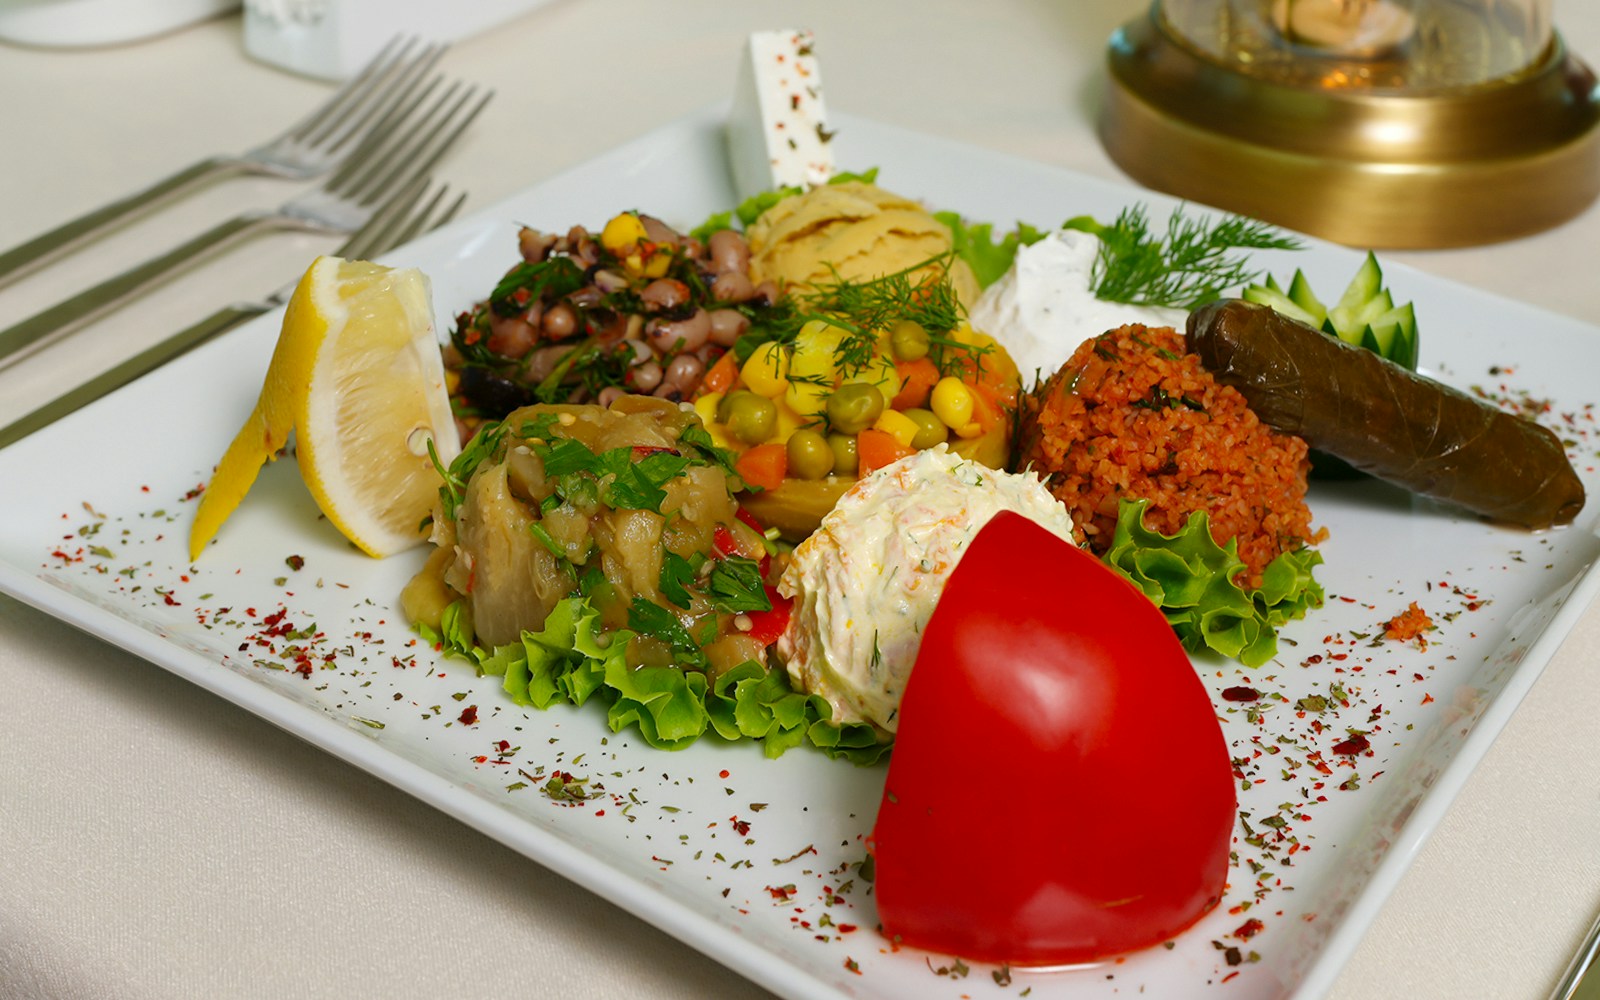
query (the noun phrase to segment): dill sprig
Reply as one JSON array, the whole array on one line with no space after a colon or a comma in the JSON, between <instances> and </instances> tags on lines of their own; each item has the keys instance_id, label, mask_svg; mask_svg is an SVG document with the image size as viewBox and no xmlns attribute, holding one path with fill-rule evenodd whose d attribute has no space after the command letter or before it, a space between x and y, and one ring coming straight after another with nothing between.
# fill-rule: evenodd
<instances>
[{"instance_id":1,"label":"dill sprig","mask_svg":"<svg viewBox=\"0 0 1600 1000\"><path fill-rule=\"evenodd\" d=\"M833 281L816 284L811 290L798 296L798 320L822 319L847 332L836 353L836 364L846 375L858 372L873 362L880 336L905 320L919 324L929 334L930 343L938 347L968 347L942 336L956 329L964 319L964 310L947 275L954 255L948 253L930 258L899 271L867 280L846 280L830 267ZM937 276L928 274L930 267Z\"/></svg>"},{"instance_id":2,"label":"dill sprig","mask_svg":"<svg viewBox=\"0 0 1600 1000\"><path fill-rule=\"evenodd\" d=\"M1099 299L1135 305L1192 309L1222 297L1228 289L1252 283L1261 272L1248 267L1245 258L1233 250L1301 249L1301 242L1264 223L1232 214L1213 221L1185 217L1181 207L1171 214L1163 239L1152 237L1145 207L1139 204L1122 210L1113 224L1106 226L1085 215L1067 221L1063 227L1095 234L1101 240L1091 276L1093 294Z\"/></svg>"}]
</instances>

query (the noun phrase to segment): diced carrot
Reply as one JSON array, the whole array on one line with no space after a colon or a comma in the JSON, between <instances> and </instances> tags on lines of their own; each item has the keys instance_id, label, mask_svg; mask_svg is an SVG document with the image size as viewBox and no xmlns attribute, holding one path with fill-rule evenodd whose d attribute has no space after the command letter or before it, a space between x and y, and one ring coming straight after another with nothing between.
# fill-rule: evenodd
<instances>
[{"instance_id":1,"label":"diced carrot","mask_svg":"<svg viewBox=\"0 0 1600 1000\"><path fill-rule=\"evenodd\" d=\"M914 449L901 443L891 433L870 428L860 432L857 438L858 474L863 477L876 470L913 453Z\"/></svg>"},{"instance_id":2,"label":"diced carrot","mask_svg":"<svg viewBox=\"0 0 1600 1000\"><path fill-rule=\"evenodd\" d=\"M769 490L774 490L781 486L787 474L787 449L784 443L770 442L753 447L742 453L735 462L735 469L747 484Z\"/></svg>"},{"instance_id":3,"label":"diced carrot","mask_svg":"<svg viewBox=\"0 0 1600 1000\"><path fill-rule=\"evenodd\" d=\"M973 418L986 434L1000 422L1002 411L996 406L992 389L980 382L976 384L968 382L968 388L973 389Z\"/></svg>"},{"instance_id":4,"label":"diced carrot","mask_svg":"<svg viewBox=\"0 0 1600 1000\"><path fill-rule=\"evenodd\" d=\"M896 368L902 381L901 390L891 402L891 408L901 410L926 407L932 390L939 380L940 372L936 365L926 356L917 360L896 362Z\"/></svg>"},{"instance_id":5,"label":"diced carrot","mask_svg":"<svg viewBox=\"0 0 1600 1000\"><path fill-rule=\"evenodd\" d=\"M1018 388L1014 366L1008 365L1004 366L994 357L987 355L958 352L946 362L950 374L954 374L970 386L988 390L988 398L991 403L997 403L1001 409L1009 409L1015 406Z\"/></svg>"},{"instance_id":6,"label":"diced carrot","mask_svg":"<svg viewBox=\"0 0 1600 1000\"><path fill-rule=\"evenodd\" d=\"M696 396L717 392L725 392L734 384L739 372L738 362L734 352L730 350L724 353L706 372L696 392Z\"/></svg>"}]
</instances>

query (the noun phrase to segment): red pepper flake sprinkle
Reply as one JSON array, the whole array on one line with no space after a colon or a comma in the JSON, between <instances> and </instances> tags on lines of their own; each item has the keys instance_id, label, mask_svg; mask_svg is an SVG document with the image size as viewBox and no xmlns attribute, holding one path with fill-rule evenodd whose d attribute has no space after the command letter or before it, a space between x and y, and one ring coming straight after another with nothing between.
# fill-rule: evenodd
<instances>
[{"instance_id":1,"label":"red pepper flake sprinkle","mask_svg":"<svg viewBox=\"0 0 1600 1000\"><path fill-rule=\"evenodd\" d=\"M1234 931L1234 936L1246 940L1250 939L1263 930L1265 926L1261 920L1255 918L1251 918Z\"/></svg>"},{"instance_id":2,"label":"red pepper flake sprinkle","mask_svg":"<svg viewBox=\"0 0 1600 1000\"><path fill-rule=\"evenodd\" d=\"M458 717L458 721L465 725L475 725L478 721L478 712L476 704L466 707Z\"/></svg>"},{"instance_id":3,"label":"red pepper flake sprinkle","mask_svg":"<svg viewBox=\"0 0 1600 1000\"><path fill-rule=\"evenodd\" d=\"M1366 752L1370 747L1369 739L1363 734L1357 733L1346 739L1335 744L1332 749L1334 754L1353 756Z\"/></svg>"},{"instance_id":4,"label":"red pepper flake sprinkle","mask_svg":"<svg viewBox=\"0 0 1600 1000\"><path fill-rule=\"evenodd\" d=\"M1260 692L1252 687L1244 686L1235 686L1224 689L1221 694L1224 700L1232 702L1249 702L1258 700L1261 696Z\"/></svg>"}]
</instances>

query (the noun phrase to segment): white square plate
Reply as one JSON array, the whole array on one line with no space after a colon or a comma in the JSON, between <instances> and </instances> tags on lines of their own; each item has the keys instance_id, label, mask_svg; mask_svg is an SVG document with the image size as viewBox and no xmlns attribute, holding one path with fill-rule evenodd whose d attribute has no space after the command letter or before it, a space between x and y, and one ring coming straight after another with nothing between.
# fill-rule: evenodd
<instances>
[{"instance_id":1,"label":"white square plate","mask_svg":"<svg viewBox=\"0 0 1600 1000\"><path fill-rule=\"evenodd\" d=\"M1594 508L1567 529L1535 534L1500 528L1374 483L1315 484L1309 503L1330 537L1321 547L1328 605L1285 630L1280 659L1253 672L1216 658L1197 658L1245 778L1236 862L1225 903L1173 943L1097 966L1049 972L1011 972L890 947L879 934L869 885L856 872L882 789L883 766L861 769L802 749L770 762L754 747L707 739L678 754L650 750L630 733L609 734L600 708L521 711L459 661L442 661L397 619L397 593L424 558L421 550L378 563L358 554L318 515L291 462L273 464L197 566L184 561L194 495L254 401L277 334L276 314L240 329L0 454L0 589L187 678L401 788L623 906L777 993L795 998L1186 995L1228 979L1233 998L1311 997L1324 992L1449 802L1596 591ZM664 128L396 252L387 262L419 266L431 277L441 330L515 262L518 224L560 231L639 207L686 229L733 202L720 145L720 112L714 108ZM1600 330L1391 264L1387 276L1397 298L1417 303L1424 369L1447 381L1523 401L1549 400L1541 418L1570 438L1588 489L1595 490L1592 372L1600 368ZM840 115L839 162L852 170L878 165L883 186L1006 228L1018 218L1047 226L1084 213L1106 220L1142 200L1159 219L1174 203L1157 195ZM1300 266L1326 295L1343 286L1361 259L1349 250L1316 243L1303 252L1262 254L1257 263L1281 278ZM1426 647L1381 640L1381 624L1416 600L1438 624ZM1025 823L1029 797L1049 790L1007 787L999 761L996 780L973 808L1011 810ZM574 804L541 790L558 770L596 796ZM952 862L952 877L984 878L983 854L994 843ZM1371 753L1351 757L1331 749L1354 729L1369 734ZM1253 706L1220 698L1236 685L1261 691ZM1323 713L1296 708L1313 695L1331 703Z\"/></svg>"}]
</instances>

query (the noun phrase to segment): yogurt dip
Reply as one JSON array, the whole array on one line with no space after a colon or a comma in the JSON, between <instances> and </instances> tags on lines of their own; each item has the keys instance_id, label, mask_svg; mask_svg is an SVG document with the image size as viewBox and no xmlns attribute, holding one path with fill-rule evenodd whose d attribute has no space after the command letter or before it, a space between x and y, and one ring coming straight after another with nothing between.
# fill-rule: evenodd
<instances>
[{"instance_id":1,"label":"yogurt dip","mask_svg":"<svg viewBox=\"0 0 1600 1000\"><path fill-rule=\"evenodd\" d=\"M1093 266L1100 242L1097 236L1075 230L1054 230L1034 244L1020 248L1009 271L984 291L969 315L971 326L997 339L1016 361L1025 390L1056 373L1083 341L1128 324L1182 329L1188 313L1178 309L1135 306L1096 299L1090 289Z\"/></svg>"}]
</instances>

